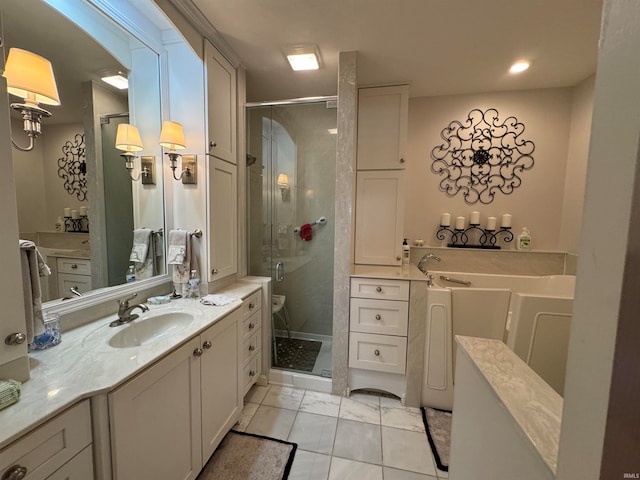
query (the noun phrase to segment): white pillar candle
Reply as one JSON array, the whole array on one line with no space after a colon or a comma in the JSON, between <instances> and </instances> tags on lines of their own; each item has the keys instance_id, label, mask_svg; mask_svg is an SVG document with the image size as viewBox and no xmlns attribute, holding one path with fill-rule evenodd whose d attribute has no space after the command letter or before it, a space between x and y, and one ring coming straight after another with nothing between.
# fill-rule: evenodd
<instances>
[{"instance_id":1,"label":"white pillar candle","mask_svg":"<svg viewBox=\"0 0 640 480\"><path fill-rule=\"evenodd\" d=\"M479 225L480 223L480 213L476 211L472 211L474 212L471 212L470 219L469 223L472 225Z\"/></svg>"},{"instance_id":2,"label":"white pillar candle","mask_svg":"<svg viewBox=\"0 0 640 480\"><path fill-rule=\"evenodd\" d=\"M71 208L64 208L64 216L66 217L70 217L71 215Z\"/></svg>"},{"instance_id":3,"label":"white pillar candle","mask_svg":"<svg viewBox=\"0 0 640 480\"><path fill-rule=\"evenodd\" d=\"M456 216L455 227L455 228L459 230L463 230L465 227L465 218L461 216L457 217Z\"/></svg>"},{"instance_id":4,"label":"white pillar candle","mask_svg":"<svg viewBox=\"0 0 640 480\"><path fill-rule=\"evenodd\" d=\"M81 206L79 210L81 216L87 216L88 210L89 209L85 206Z\"/></svg>"},{"instance_id":5,"label":"white pillar candle","mask_svg":"<svg viewBox=\"0 0 640 480\"><path fill-rule=\"evenodd\" d=\"M447 227L451 225L451 217L450 213L443 213L441 216L440 225L443 226L447 226Z\"/></svg>"},{"instance_id":6,"label":"white pillar candle","mask_svg":"<svg viewBox=\"0 0 640 480\"><path fill-rule=\"evenodd\" d=\"M71 218L74 219L78 219L79 217L79 211L76 209L72 209L71 212Z\"/></svg>"},{"instance_id":7,"label":"white pillar candle","mask_svg":"<svg viewBox=\"0 0 640 480\"><path fill-rule=\"evenodd\" d=\"M489 217L488 216L486 229L490 231L494 231L496 229L496 225L497 221L496 217Z\"/></svg>"},{"instance_id":8,"label":"white pillar candle","mask_svg":"<svg viewBox=\"0 0 640 480\"><path fill-rule=\"evenodd\" d=\"M512 215L508 214L503 214L501 220L501 227L505 228L506 227L511 227L512 219Z\"/></svg>"}]
</instances>

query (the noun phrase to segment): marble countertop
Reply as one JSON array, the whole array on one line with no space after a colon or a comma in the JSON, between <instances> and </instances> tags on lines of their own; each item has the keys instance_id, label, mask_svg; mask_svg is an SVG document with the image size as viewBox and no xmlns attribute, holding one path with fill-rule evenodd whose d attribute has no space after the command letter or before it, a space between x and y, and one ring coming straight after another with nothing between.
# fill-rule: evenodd
<instances>
[{"instance_id":1,"label":"marble countertop","mask_svg":"<svg viewBox=\"0 0 640 480\"><path fill-rule=\"evenodd\" d=\"M554 474L556 469L563 403L562 397L556 392L512 351L502 342L498 340L460 336L456 336L456 340L462 352L468 356L478 369L498 398L513 418L518 426L530 441Z\"/></svg>"},{"instance_id":2,"label":"marble countertop","mask_svg":"<svg viewBox=\"0 0 640 480\"><path fill-rule=\"evenodd\" d=\"M191 338L203 331L218 320L240 307L242 300L261 288L260 284L240 281L216 293L227 295L238 299L225 306L206 306L195 300L180 299L164 305L148 305L152 312L167 308L187 310L194 314L194 320L185 328L173 334L169 334L147 345L130 348L113 348L108 345L108 340L120 327L109 328L108 324L118 316L115 314L67 332L62 332L62 343L47 350L30 353L31 379L23 384L20 400L15 404L0 411L0 449L82 399L109 392Z\"/></svg>"},{"instance_id":3,"label":"marble countertop","mask_svg":"<svg viewBox=\"0 0 640 480\"><path fill-rule=\"evenodd\" d=\"M352 265L351 272L351 277L366 277L386 279L396 279L416 281L426 281L427 280L424 274L413 264L406 264L408 265L396 266L356 265Z\"/></svg>"},{"instance_id":4,"label":"marble countertop","mask_svg":"<svg viewBox=\"0 0 640 480\"><path fill-rule=\"evenodd\" d=\"M37 247L42 255L48 257L72 258L81 259L91 259L90 250L86 249L63 249L57 248Z\"/></svg>"}]
</instances>

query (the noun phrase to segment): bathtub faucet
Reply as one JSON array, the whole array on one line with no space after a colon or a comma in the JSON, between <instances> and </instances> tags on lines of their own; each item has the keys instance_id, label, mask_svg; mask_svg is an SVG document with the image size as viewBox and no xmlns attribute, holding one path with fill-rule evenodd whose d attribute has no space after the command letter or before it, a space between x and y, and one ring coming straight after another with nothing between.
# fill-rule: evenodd
<instances>
[{"instance_id":1,"label":"bathtub faucet","mask_svg":"<svg viewBox=\"0 0 640 480\"><path fill-rule=\"evenodd\" d=\"M417 265L417 267L424 275L428 275L427 265L430 259L431 260L432 259L438 262L442 259L432 253L428 253L423 256L419 261Z\"/></svg>"}]
</instances>

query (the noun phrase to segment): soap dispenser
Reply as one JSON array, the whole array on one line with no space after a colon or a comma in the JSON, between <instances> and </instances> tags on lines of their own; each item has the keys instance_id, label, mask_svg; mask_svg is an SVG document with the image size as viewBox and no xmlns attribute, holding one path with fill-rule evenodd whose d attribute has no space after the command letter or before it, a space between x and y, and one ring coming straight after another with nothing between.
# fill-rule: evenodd
<instances>
[{"instance_id":1,"label":"soap dispenser","mask_svg":"<svg viewBox=\"0 0 640 480\"><path fill-rule=\"evenodd\" d=\"M402 257L402 264L407 265L409 264L410 258L410 247L406 238L404 238L402 245L403 250Z\"/></svg>"},{"instance_id":2,"label":"soap dispenser","mask_svg":"<svg viewBox=\"0 0 640 480\"><path fill-rule=\"evenodd\" d=\"M531 237L530 232L527 227L524 227L521 234L517 236L517 241L516 246L517 250L527 251L531 249Z\"/></svg>"}]
</instances>

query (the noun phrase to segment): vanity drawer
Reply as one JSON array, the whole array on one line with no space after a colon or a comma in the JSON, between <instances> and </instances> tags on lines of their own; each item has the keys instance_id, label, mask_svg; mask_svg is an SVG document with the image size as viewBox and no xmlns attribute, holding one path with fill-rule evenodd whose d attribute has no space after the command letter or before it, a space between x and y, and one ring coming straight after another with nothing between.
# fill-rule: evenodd
<instances>
[{"instance_id":1,"label":"vanity drawer","mask_svg":"<svg viewBox=\"0 0 640 480\"><path fill-rule=\"evenodd\" d=\"M366 278L351 277L351 297L391 300L395 300L408 301L410 281Z\"/></svg>"},{"instance_id":2,"label":"vanity drawer","mask_svg":"<svg viewBox=\"0 0 640 480\"><path fill-rule=\"evenodd\" d=\"M261 356L256 354L245 366L243 370L244 390L245 395L249 389L257 380L260 373L261 361Z\"/></svg>"},{"instance_id":3,"label":"vanity drawer","mask_svg":"<svg viewBox=\"0 0 640 480\"><path fill-rule=\"evenodd\" d=\"M243 304L241 310L243 313L243 318L247 318L256 312L261 309L261 291L259 291L254 293L245 299L243 300Z\"/></svg>"},{"instance_id":4,"label":"vanity drawer","mask_svg":"<svg viewBox=\"0 0 640 480\"><path fill-rule=\"evenodd\" d=\"M57 268L58 273L67 273L81 275L91 275L91 261L88 259L66 258L62 257L58 257L56 262Z\"/></svg>"},{"instance_id":5,"label":"vanity drawer","mask_svg":"<svg viewBox=\"0 0 640 480\"><path fill-rule=\"evenodd\" d=\"M27 469L25 480L32 478L46 478L66 463L85 447L91 443L91 427L89 401L85 400L44 424L7 447L0 452L0 477L3 478L11 467L20 466Z\"/></svg>"},{"instance_id":6,"label":"vanity drawer","mask_svg":"<svg viewBox=\"0 0 640 480\"><path fill-rule=\"evenodd\" d=\"M253 356L257 353L260 347L261 335L261 329L259 328L253 331L254 332L248 339L244 341L243 346L243 365Z\"/></svg>"},{"instance_id":7,"label":"vanity drawer","mask_svg":"<svg viewBox=\"0 0 640 480\"><path fill-rule=\"evenodd\" d=\"M253 315L243 320L243 325L242 329L243 333L243 341L249 338L256 330L260 328L261 324L261 319L260 312L256 311Z\"/></svg>"},{"instance_id":8,"label":"vanity drawer","mask_svg":"<svg viewBox=\"0 0 640 480\"><path fill-rule=\"evenodd\" d=\"M391 373L404 374L406 369L406 348L407 342L406 337L400 337L360 333L351 333L349 345L349 367Z\"/></svg>"},{"instance_id":9,"label":"vanity drawer","mask_svg":"<svg viewBox=\"0 0 640 480\"><path fill-rule=\"evenodd\" d=\"M379 300L356 298L350 299L350 330L354 332L371 333L400 336L406 336L408 323L408 302L400 301Z\"/></svg>"}]
</instances>

